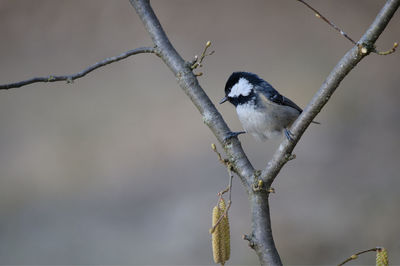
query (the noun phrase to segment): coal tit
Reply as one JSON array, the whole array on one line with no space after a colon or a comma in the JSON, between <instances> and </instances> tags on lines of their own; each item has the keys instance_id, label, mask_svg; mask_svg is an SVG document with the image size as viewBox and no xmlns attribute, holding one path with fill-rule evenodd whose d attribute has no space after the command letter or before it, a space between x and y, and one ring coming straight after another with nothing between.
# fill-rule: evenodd
<instances>
[{"instance_id":1,"label":"coal tit","mask_svg":"<svg viewBox=\"0 0 400 266\"><path fill-rule=\"evenodd\" d=\"M264 141L273 137L279 136L284 132L287 138L291 140L293 135L288 128L295 121L302 111L302 109L289 99L283 96L277 91L267 82L255 74L248 72L233 72L227 81L225 87L225 96L220 102L220 104L228 101L236 107L237 114L245 132L231 132L228 138L247 132L253 135L257 140Z\"/></svg>"}]
</instances>

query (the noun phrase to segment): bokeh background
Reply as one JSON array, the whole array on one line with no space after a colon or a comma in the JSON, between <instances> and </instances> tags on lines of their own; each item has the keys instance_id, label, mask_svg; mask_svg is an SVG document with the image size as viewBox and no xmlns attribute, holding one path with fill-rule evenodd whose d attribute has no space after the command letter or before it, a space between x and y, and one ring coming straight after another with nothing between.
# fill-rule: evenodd
<instances>
[{"instance_id":1,"label":"bokeh background","mask_svg":"<svg viewBox=\"0 0 400 266\"><path fill-rule=\"evenodd\" d=\"M155 55L138 55L100 69L73 83L36 84L0 93L0 264L89 264L204 265L213 264L210 235L211 211L217 200L216 193L227 185L227 174L210 148L215 139L186 95L182 92L168 68ZM297 159L287 164L274 184L276 194L271 195L272 224L277 247L285 264L337 264L355 252L377 246L387 247L392 264L400 264L399 125L399 66L399 52L389 56L370 55L352 71L317 118L323 125L311 125L295 150ZM243 70L255 72L270 82L282 93L304 107L337 62L352 45L302 5L294 0L204 1L177 0L153 0L152 4L172 42L186 60L201 52L206 41L211 40L215 54L206 58L200 83L215 104L222 96L226 79L232 71ZM0 0L0 83L8 83L32 77L53 74L72 74L102 59L138 47L152 44L129 1L79 0ZM357 40L373 20L385 1L365 0L339 0L321 1L309 0L311 4ZM240 236L250 231L249 207L245 193L239 181L234 179L233 204L230 212L232 248L230 264L247 265L258 264L255 254ZM279 144L279 140L259 144L249 135L240 136L245 150L256 167L263 168ZM400 39L400 16L398 12L378 42L378 47L383 51ZM227 104L218 107L233 130L242 130L233 107ZM374 264L374 254L366 254L355 264Z\"/></svg>"}]
</instances>

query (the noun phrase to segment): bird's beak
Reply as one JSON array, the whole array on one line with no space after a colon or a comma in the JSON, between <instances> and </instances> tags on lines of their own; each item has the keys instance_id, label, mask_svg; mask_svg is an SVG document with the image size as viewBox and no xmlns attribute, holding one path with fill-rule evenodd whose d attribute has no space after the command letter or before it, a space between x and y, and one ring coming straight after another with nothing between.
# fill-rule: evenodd
<instances>
[{"instance_id":1,"label":"bird's beak","mask_svg":"<svg viewBox=\"0 0 400 266\"><path fill-rule=\"evenodd\" d=\"M221 104L227 101L228 99L225 95L224 99L223 97L219 103L220 104Z\"/></svg>"}]
</instances>

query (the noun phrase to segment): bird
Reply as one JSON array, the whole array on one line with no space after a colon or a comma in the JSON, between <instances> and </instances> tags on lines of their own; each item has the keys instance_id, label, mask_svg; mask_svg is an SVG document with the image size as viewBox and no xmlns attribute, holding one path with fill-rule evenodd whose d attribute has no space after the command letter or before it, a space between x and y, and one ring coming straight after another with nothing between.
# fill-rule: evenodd
<instances>
[{"instance_id":1,"label":"bird","mask_svg":"<svg viewBox=\"0 0 400 266\"><path fill-rule=\"evenodd\" d=\"M302 109L290 99L282 95L276 90L266 81L254 73L241 71L239 72L233 72L228 79L225 86L225 97L219 103L221 104L227 101L236 107L236 111L239 119L245 131L228 133L227 139L238 136L239 134L250 133L256 140L263 141L281 136L283 132L288 140L293 140L294 135L290 132L289 128L302 112Z\"/></svg>"}]
</instances>

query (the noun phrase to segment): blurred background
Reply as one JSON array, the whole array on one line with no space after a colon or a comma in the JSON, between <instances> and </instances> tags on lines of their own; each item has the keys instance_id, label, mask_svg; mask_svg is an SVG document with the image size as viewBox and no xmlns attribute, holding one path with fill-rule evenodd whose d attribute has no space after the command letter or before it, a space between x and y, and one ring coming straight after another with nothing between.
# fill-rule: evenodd
<instances>
[{"instance_id":1,"label":"blurred background","mask_svg":"<svg viewBox=\"0 0 400 266\"><path fill-rule=\"evenodd\" d=\"M212 207L217 203L216 193L227 186L228 176L209 146L216 140L191 102L178 86L172 73L156 56L143 54L104 67L73 83L39 83L0 93L0 264L85 264L212 265L210 228ZM347 76L317 119L322 125L311 125L294 151L298 158L286 165L274 183L276 194L271 195L272 224L276 245L285 264L337 264L355 252L377 246L387 247L391 264L400 264L399 125L399 72L400 52L387 56L370 55ZM303 108L338 61L353 45L295 0L204 1L172 0L168 1L154 0L152 4L172 43L186 60L201 52L207 40L211 40L215 54L206 58L199 81L215 104L222 96L226 80L232 71L243 70L257 73ZM9 83L37 76L75 73L100 60L140 46L152 46L151 41L128 0L63 0L0 0L0 84ZM385 1L332 0L328 1L308 1L356 40L364 33ZM236 177L233 186L233 204L230 211L232 250L230 264L245 265L258 264L257 256L240 236L250 232L249 204L239 181ZM239 138L256 168L263 169L281 140L258 143L250 136L244 135ZM387 50L400 38L400 14L397 13L377 43L380 50ZM241 130L234 108L228 104L217 107L233 130ZM374 253L361 256L354 264L374 264Z\"/></svg>"}]
</instances>

